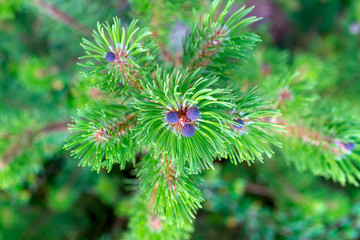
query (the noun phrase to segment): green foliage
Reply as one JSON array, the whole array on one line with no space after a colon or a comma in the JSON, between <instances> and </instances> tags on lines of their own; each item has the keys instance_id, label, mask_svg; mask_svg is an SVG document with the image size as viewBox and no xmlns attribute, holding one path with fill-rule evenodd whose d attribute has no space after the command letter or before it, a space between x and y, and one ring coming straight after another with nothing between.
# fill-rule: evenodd
<instances>
[{"instance_id":1,"label":"green foliage","mask_svg":"<svg viewBox=\"0 0 360 240\"><path fill-rule=\"evenodd\" d=\"M41 157L38 144L34 146L36 149L30 149L29 146L35 134L30 130L26 128L31 125L34 128L39 128L35 120L27 116L23 116L17 121L10 121L9 117L2 116L1 120L0 141L1 164L0 169L0 189L9 189L20 184L32 175L39 172L41 168ZM26 168L23 167L25 164Z\"/></svg>"},{"instance_id":2,"label":"green foliage","mask_svg":"<svg viewBox=\"0 0 360 240\"><path fill-rule=\"evenodd\" d=\"M23 185L27 184L31 185L36 175L42 172L44 167L44 162L46 162L46 158L52 155L53 149L58 148L62 145L63 142L56 139L52 139L51 134L47 135L47 129L37 114L35 117L28 114L24 113L19 116L12 114L0 118L0 185L0 189L3 190L9 191L14 188L22 189ZM66 135L58 135L63 139Z\"/></svg>"},{"instance_id":3,"label":"green foliage","mask_svg":"<svg viewBox=\"0 0 360 240\"><path fill-rule=\"evenodd\" d=\"M90 77L78 77L80 78L78 82L74 85L72 89L72 93L75 99L74 100L74 105L78 108L83 108L87 105L92 105L97 103L100 104L105 105L109 102L110 102L113 97L113 94L105 94L105 92L100 89L97 85L98 78L96 76L92 76Z\"/></svg>"},{"instance_id":4,"label":"green foliage","mask_svg":"<svg viewBox=\"0 0 360 240\"><path fill-rule=\"evenodd\" d=\"M24 0L15 0L11 1L1 0L0 3L0 20L6 20L13 19L15 16L15 12L21 5L23 1Z\"/></svg>"},{"instance_id":5,"label":"green foliage","mask_svg":"<svg viewBox=\"0 0 360 240\"><path fill-rule=\"evenodd\" d=\"M27 87L30 91L39 92L49 90L54 86L56 89L57 84L61 91L64 84L59 80L55 78L59 70L56 67L52 66L48 59L31 58L29 59L23 59L19 65L18 73L18 77L19 81Z\"/></svg>"}]
</instances>

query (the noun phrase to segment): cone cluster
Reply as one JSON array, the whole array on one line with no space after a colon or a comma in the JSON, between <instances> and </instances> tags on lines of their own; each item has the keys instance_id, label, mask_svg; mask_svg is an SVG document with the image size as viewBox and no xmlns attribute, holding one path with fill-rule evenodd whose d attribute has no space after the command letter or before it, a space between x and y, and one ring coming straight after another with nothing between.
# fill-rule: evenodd
<instances>
[{"instance_id":1,"label":"cone cluster","mask_svg":"<svg viewBox=\"0 0 360 240\"><path fill-rule=\"evenodd\" d=\"M194 125L196 121L199 117L200 116L200 112L198 108L196 107L191 107L189 108L185 107L187 108L182 108L177 111L171 111L166 114L166 119L169 124L173 127L178 130L186 137L191 137L195 135L195 129Z\"/></svg>"}]
</instances>

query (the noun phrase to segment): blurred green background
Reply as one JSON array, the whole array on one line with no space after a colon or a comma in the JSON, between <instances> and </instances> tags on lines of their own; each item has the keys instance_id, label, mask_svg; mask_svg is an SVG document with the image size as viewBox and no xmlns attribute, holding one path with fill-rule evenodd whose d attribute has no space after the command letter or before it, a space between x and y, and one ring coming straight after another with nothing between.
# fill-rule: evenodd
<instances>
[{"instance_id":1,"label":"blurred green background","mask_svg":"<svg viewBox=\"0 0 360 240\"><path fill-rule=\"evenodd\" d=\"M137 188L137 182L132 165L125 172L114 168L110 173L102 172L98 173L77 166L78 162L71 157L69 152L63 150L64 139L68 138L67 125L78 108L83 108L85 104L105 99L104 93L90 86L93 79L83 79L76 64L83 51L79 44L82 37L90 38L91 30L95 28L97 22L111 21L114 16L119 16L126 23L135 18L140 18L140 25L150 24L152 29L156 29L161 41L174 55L180 52L181 38L186 31L193 8L204 9L210 4L207 0L191 1L88 0L0 0L0 239L120 239L126 229L133 196ZM227 161L216 162L216 171L207 171L202 189L206 200L195 222L195 232L192 239L360 239L360 190L352 185L343 186L305 172L299 172L292 166L286 165L282 153L278 152L273 158L249 167L245 164L235 167ZM257 73L274 74L292 69L307 69L307 77L317 81L317 90L321 97L335 104L340 102L351 107L354 115L360 116L360 1L342 0L252 0L235 2L237 7L244 4L257 6L252 14L264 18L251 28L264 39L256 51L254 61L244 71L247 83L256 82Z\"/></svg>"}]
</instances>

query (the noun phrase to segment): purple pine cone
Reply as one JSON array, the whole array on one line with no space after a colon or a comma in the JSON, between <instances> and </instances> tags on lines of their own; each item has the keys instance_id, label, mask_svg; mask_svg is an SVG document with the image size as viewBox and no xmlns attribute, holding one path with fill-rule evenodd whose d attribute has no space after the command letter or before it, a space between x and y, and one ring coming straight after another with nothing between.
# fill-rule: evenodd
<instances>
[{"instance_id":1,"label":"purple pine cone","mask_svg":"<svg viewBox=\"0 0 360 240\"><path fill-rule=\"evenodd\" d=\"M108 52L107 54L106 52L105 58L107 61L112 62L114 61L116 57L114 53L112 52Z\"/></svg>"},{"instance_id":2,"label":"purple pine cone","mask_svg":"<svg viewBox=\"0 0 360 240\"><path fill-rule=\"evenodd\" d=\"M168 112L166 116L166 120L171 124L173 124L177 122L179 117L178 118L178 113L174 111L170 111L172 112Z\"/></svg>"},{"instance_id":3,"label":"purple pine cone","mask_svg":"<svg viewBox=\"0 0 360 240\"><path fill-rule=\"evenodd\" d=\"M232 124L232 127L236 129L242 129L244 126L244 122L241 118L237 118L239 119L233 120L239 124Z\"/></svg>"},{"instance_id":4,"label":"purple pine cone","mask_svg":"<svg viewBox=\"0 0 360 240\"><path fill-rule=\"evenodd\" d=\"M182 134L187 137L191 137L195 134L195 130L194 126L190 124L187 124L183 126L182 130Z\"/></svg>"},{"instance_id":5,"label":"purple pine cone","mask_svg":"<svg viewBox=\"0 0 360 240\"><path fill-rule=\"evenodd\" d=\"M354 149L355 145L353 142L349 142L351 143L346 143L345 146L346 149L352 151Z\"/></svg>"},{"instance_id":6,"label":"purple pine cone","mask_svg":"<svg viewBox=\"0 0 360 240\"><path fill-rule=\"evenodd\" d=\"M186 115L187 113L187 117L191 120L193 121L195 120L199 117L200 113L199 109L195 107L192 107L188 109Z\"/></svg>"}]
</instances>

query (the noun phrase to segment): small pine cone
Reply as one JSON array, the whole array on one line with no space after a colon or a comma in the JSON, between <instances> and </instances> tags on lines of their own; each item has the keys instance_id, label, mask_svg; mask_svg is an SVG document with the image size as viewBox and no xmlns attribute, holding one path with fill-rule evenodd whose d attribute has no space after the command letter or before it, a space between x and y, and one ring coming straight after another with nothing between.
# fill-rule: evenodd
<instances>
[{"instance_id":1,"label":"small pine cone","mask_svg":"<svg viewBox=\"0 0 360 240\"><path fill-rule=\"evenodd\" d=\"M106 52L105 58L107 61L112 62L114 61L116 57L114 53L112 52L108 52L107 54Z\"/></svg>"},{"instance_id":2,"label":"small pine cone","mask_svg":"<svg viewBox=\"0 0 360 240\"><path fill-rule=\"evenodd\" d=\"M199 109L195 107L192 107L188 109L186 115L187 113L187 117L191 120L193 121L195 120L199 117L200 113Z\"/></svg>"},{"instance_id":3,"label":"small pine cone","mask_svg":"<svg viewBox=\"0 0 360 240\"><path fill-rule=\"evenodd\" d=\"M168 112L166 116L166 120L171 124L173 124L177 122L178 122L179 117L177 112L173 111L169 112Z\"/></svg>"}]
</instances>

